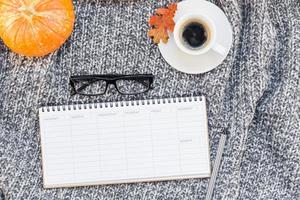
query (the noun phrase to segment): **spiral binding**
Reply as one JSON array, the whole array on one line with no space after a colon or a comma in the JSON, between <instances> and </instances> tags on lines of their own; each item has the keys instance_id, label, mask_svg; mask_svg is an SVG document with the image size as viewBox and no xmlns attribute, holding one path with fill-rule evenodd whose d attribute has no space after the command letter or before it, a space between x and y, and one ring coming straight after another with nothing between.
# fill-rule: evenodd
<instances>
[{"instance_id":1,"label":"spiral binding","mask_svg":"<svg viewBox=\"0 0 300 200\"><path fill-rule=\"evenodd\" d=\"M154 105L159 104L167 104L176 103L189 102L193 102L202 101L202 96L197 96L195 97L183 97L173 98L157 99L141 100L129 101L109 102L98 103L82 104L55 106L42 107L41 110L43 112L55 112L66 111L83 110L105 108L119 107L136 106Z\"/></svg>"}]
</instances>

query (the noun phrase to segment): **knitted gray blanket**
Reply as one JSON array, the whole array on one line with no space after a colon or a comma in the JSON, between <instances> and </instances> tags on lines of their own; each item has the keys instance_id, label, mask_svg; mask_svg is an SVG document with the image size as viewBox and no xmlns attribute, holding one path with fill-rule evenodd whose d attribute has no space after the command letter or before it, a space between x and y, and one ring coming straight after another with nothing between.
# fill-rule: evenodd
<instances>
[{"instance_id":1,"label":"knitted gray blanket","mask_svg":"<svg viewBox=\"0 0 300 200\"><path fill-rule=\"evenodd\" d=\"M65 45L56 52L43 58L27 58L12 53L0 41L0 199L12 200L25 199L41 199L45 200L60 199L179 199L203 199L207 191L209 179L195 179L172 181L56 189L43 189L41 171L41 158L38 119L38 108L44 105L53 105L152 98L161 97L172 97L203 94L207 97L208 105L209 128L212 166L214 164L221 128L228 128L230 134L227 141L214 189L213 199L264 199L293 200L300 199L300 51L300 2L296 0L292 1L262 0L218 0L212 1L223 9L232 24L234 35L234 41L231 51L223 64L208 73L197 75L190 75L179 72L168 65L161 56L157 48L147 36L148 25L147 20L157 7L164 6L176 0L74 0L77 15L74 33ZM153 73L156 77L154 90L146 94L134 96L121 96L112 88L107 95L96 97L70 96L69 75L80 74L105 74L107 73Z\"/></svg>"}]
</instances>

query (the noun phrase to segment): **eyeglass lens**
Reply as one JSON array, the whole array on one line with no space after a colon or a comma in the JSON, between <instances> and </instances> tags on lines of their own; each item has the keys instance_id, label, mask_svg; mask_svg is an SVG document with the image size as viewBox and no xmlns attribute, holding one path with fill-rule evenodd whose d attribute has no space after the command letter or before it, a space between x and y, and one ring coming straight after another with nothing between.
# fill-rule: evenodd
<instances>
[{"instance_id":1,"label":"eyeglass lens","mask_svg":"<svg viewBox=\"0 0 300 200\"><path fill-rule=\"evenodd\" d=\"M129 80L121 79L116 81L116 85L119 92L125 94L131 94L142 93L148 90L150 85L150 81L148 80Z\"/></svg>"}]
</instances>

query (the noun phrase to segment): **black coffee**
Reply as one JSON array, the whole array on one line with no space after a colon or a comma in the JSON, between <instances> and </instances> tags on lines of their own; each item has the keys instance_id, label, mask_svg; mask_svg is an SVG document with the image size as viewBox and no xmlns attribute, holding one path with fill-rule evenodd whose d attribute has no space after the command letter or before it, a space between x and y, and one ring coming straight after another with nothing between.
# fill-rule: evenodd
<instances>
[{"instance_id":1,"label":"black coffee","mask_svg":"<svg viewBox=\"0 0 300 200\"><path fill-rule=\"evenodd\" d=\"M193 22L189 24L184 28L183 35L182 35L184 40L190 47L194 48L198 48L202 46L207 40L208 39L208 35L206 31L204 26L202 24L195 22Z\"/></svg>"}]
</instances>

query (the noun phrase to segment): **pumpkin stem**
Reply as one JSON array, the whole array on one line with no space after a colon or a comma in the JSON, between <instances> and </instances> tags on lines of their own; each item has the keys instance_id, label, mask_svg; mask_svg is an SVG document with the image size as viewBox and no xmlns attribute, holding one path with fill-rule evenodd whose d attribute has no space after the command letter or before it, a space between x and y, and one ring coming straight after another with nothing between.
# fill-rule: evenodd
<instances>
[{"instance_id":1,"label":"pumpkin stem","mask_svg":"<svg viewBox=\"0 0 300 200\"><path fill-rule=\"evenodd\" d=\"M34 16L36 13L35 9L33 8L35 7L30 6L26 6L24 5L18 9L21 14L26 18L29 20L31 20Z\"/></svg>"}]
</instances>

